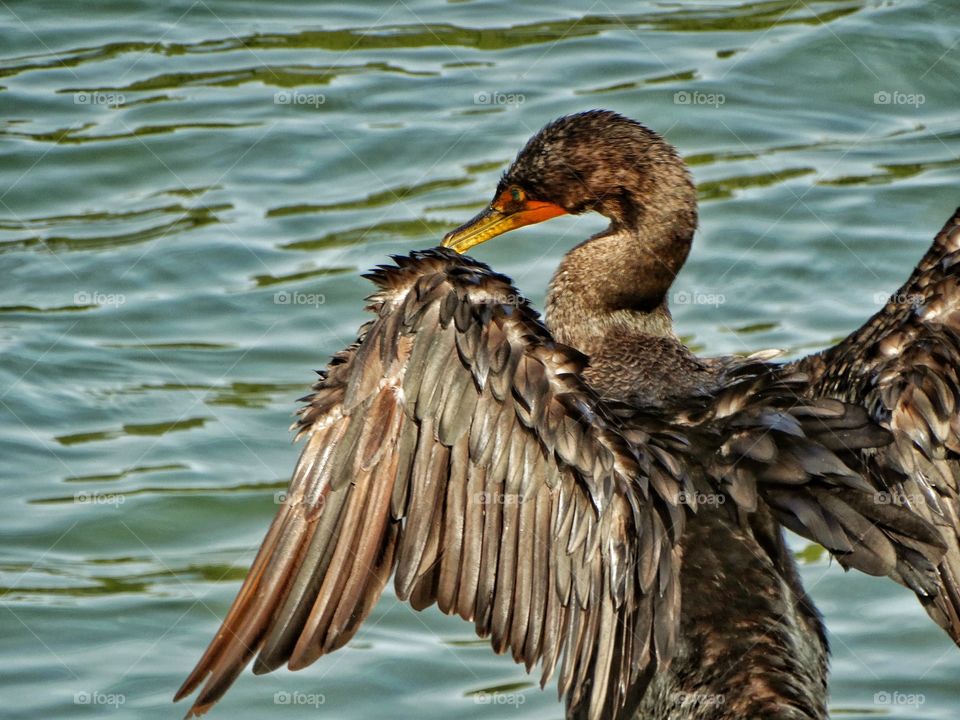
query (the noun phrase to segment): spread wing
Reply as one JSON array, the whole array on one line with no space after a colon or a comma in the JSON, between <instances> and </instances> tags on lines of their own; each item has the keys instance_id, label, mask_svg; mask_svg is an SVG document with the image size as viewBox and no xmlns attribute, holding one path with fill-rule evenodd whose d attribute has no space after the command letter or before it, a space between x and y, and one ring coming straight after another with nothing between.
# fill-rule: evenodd
<instances>
[{"instance_id":1,"label":"spread wing","mask_svg":"<svg viewBox=\"0 0 960 720\"><path fill-rule=\"evenodd\" d=\"M862 455L861 462L875 488L875 504L891 507L905 506L938 527L947 551L937 568L938 576L934 594L919 597L931 616L960 644L960 450L960 209L947 222L907 282L894 294L879 312L843 341L822 353L799 360L795 367L812 375L807 395L836 398L861 404L878 423L893 434L893 442L883 448Z\"/></svg>"},{"instance_id":2,"label":"spread wing","mask_svg":"<svg viewBox=\"0 0 960 720\"><path fill-rule=\"evenodd\" d=\"M877 425L865 410L858 405L827 398L801 399L810 377L793 369L748 361L733 371L709 408L713 423L721 423L721 448L706 463L707 471L717 479L719 488L733 498L741 510L753 511L761 500L784 526L824 546L845 568L853 568L872 575L888 576L926 598L936 590L936 563L943 557L945 547L936 529L909 508L877 502L876 487L864 476L861 455L885 451L891 441L891 434Z\"/></svg>"},{"instance_id":3,"label":"spread wing","mask_svg":"<svg viewBox=\"0 0 960 720\"><path fill-rule=\"evenodd\" d=\"M357 342L332 360L296 424L307 439L283 504L223 625L176 698L201 690L188 715L206 713L255 655L255 673L268 672L283 664L297 670L347 643L371 610L393 572L397 595L419 609L437 603L442 611L475 622L478 633L528 667L541 662L544 683L559 666L559 691L591 718L616 717L627 691L642 675L667 661L677 628L679 550L684 514L678 499L683 486L682 437L641 433L629 443L579 376L585 359L569 348L557 345L508 282L482 265L444 250L416 254L370 275L381 288L371 299L376 318L364 327Z\"/></svg>"},{"instance_id":4,"label":"spread wing","mask_svg":"<svg viewBox=\"0 0 960 720\"><path fill-rule=\"evenodd\" d=\"M770 364L760 355L744 359L728 359L722 387L706 399L691 402L688 409L670 418L673 426L683 426L695 459L689 473L702 493L722 493L740 514L767 508L779 522L800 535L824 546L845 568L853 568L872 575L888 576L928 599L937 589L936 567L946 548L936 528L905 506L877 502L877 488L864 477L861 455L886 449L892 434L877 425L862 406L827 398L804 398L810 378L793 368ZM643 418L647 431L665 419L662 412ZM684 502L696 512L696 496L683 495Z\"/></svg>"}]
</instances>

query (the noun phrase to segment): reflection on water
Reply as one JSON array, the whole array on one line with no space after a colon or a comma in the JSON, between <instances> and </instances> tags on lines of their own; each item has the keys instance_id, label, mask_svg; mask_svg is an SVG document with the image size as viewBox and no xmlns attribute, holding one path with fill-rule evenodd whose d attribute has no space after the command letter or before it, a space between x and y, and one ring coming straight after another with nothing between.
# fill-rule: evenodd
<instances>
[{"instance_id":1,"label":"reflection on water","mask_svg":"<svg viewBox=\"0 0 960 720\"><path fill-rule=\"evenodd\" d=\"M799 24L817 25L831 22L858 10L864 3L841 0L822 0L798 5L787 0L772 0L712 9L683 9L647 14L589 15L555 21L535 22L504 27L463 27L446 23L427 23L412 10L417 22L406 24L382 24L334 30L310 30L290 33L231 35L191 42L115 42L95 48L79 47L57 52L39 53L10 58L0 62L0 78L34 70L80 66L87 63L101 63L126 54L156 54L173 58L181 55L282 50L319 50L362 55L364 51L464 47L487 51L498 51L535 44L569 41L622 29L673 32L768 31L776 27ZM311 76L308 65L284 69L262 64L239 71L210 71L180 74L168 73L124 86L129 90L162 89L189 85L213 78L231 85L257 80L286 87L302 84L325 84L338 75L369 68L379 71L406 72L382 63L355 65L337 63L322 73Z\"/></svg>"},{"instance_id":2,"label":"reflection on water","mask_svg":"<svg viewBox=\"0 0 960 720\"><path fill-rule=\"evenodd\" d=\"M573 5L526 3L522 16L487 3L418 1L374 8L290 2L267 7L219 2L140 5L121 0L49 13L39 4L2 4L0 31L0 256L0 413L4 425L1 578L5 711L16 717L171 718L170 697L218 625L283 494L295 454L287 432L296 404L330 354L353 340L370 286L359 274L391 254L431 245L487 202L503 169L534 129L561 114L602 104L645 121L680 147L700 187L702 230L675 291L716 301L674 305L679 329L697 352L739 353L776 346L793 355L823 347L858 324L898 285L958 200L960 138L956 118L960 18L942 4L828 0L804 2L602 3L585 16ZM354 644L306 671L240 679L219 715L280 717L275 693L322 693L329 717L558 718L554 696L456 619L410 611L388 592ZM816 546L796 543L804 577L833 634L833 716L953 718L960 656L905 591L881 580L843 574ZM539 300L563 251L603 226L596 218L566 217L480 248L476 256L513 276L526 296ZM922 706L877 705L875 694L922 694ZM93 698L124 699L90 709Z\"/></svg>"},{"instance_id":3,"label":"reflection on water","mask_svg":"<svg viewBox=\"0 0 960 720\"><path fill-rule=\"evenodd\" d=\"M283 206L269 209L265 217L276 217L316 212L346 210L357 210L391 205L444 188L454 188L470 183L470 178L450 178L427 181L411 186L401 186L390 188L368 195L362 199L322 204L303 204Z\"/></svg>"},{"instance_id":4,"label":"reflection on water","mask_svg":"<svg viewBox=\"0 0 960 720\"><path fill-rule=\"evenodd\" d=\"M63 445L72 445L82 443L110 440L125 435L162 435L168 433L202 427L207 422L208 418L189 418L160 423L126 424L115 430L106 430L71 434L69 435L55 436L54 440Z\"/></svg>"}]
</instances>

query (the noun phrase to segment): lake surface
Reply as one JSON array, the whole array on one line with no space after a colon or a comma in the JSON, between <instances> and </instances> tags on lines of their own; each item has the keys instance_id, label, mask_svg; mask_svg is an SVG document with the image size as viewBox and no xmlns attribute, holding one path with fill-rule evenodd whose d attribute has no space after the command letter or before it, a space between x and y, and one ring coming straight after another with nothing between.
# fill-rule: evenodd
<instances>
[{"instance_id":1,"label":"lake surface","mask_svg":"<svg viewBox=\"0 0 960 720\"><path fill-rule=\"evenodd\" d=\"M330 354L353 339L370 286L359 274L392 254L429 246L489 200L499 174L530 134L556 116L597 106L619 110L663 132L690 161L701 192L701 231L677 285L676 322L698 351L718 354L779 346L795 356L824 346L858 326L901 283L960 199L960 8L951 2L843 1L512 3L403 1L351 8L335 3L171 2L7 2L0 4L0 478L0 690L2 718L175 718L186 710L170 698L213 635L269 523L296 456L286 431L296 402ZM241 677L212 718L562 718L553 690L540 692L520 668L474 639L471 627L433 611L415 614L388 592L353 644L302 672ZM831 705L834 717L955 718L960 699L960 651L928 620L910 593L887 581L849 574L797 540L806 584L826 618L834 650ZM598 217L567 217L483 245L474 255L510 275L538 305L561 254L604 224Z\"/></svg>"}]
</instances>

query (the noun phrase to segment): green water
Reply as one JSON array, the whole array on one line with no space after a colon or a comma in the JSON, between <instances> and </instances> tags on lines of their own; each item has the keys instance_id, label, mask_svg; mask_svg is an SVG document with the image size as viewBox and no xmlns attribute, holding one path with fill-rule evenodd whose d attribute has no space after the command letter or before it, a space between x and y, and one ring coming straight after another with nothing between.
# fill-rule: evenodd
<instances>
[{"instance_id":1,"label":"green water","mask_svg":"<svg viewBox=\"0 0 960 720\"><path fill-rule=\"evenodd\" d=\"M358 274L392 253L428 246L488 200L500 171L530 134L554 116L598 106L616 109L661 130L688 157L701 188L702 230L675 291L708 301L674 304L680 332L711 354L779 346L797 354L823 346L858 325L905 276L959 200L960 7L949 1L594 2L585 16L573 3L401 2L346 9L342 4L223 2L7 3L0 3L0 483L0 717L173 718L186 710L169 699L218 627L274 511L295 457L286 428L315 368L353 338L369 286ZM473 640L471 627L433 612L415 614L388 593L354 644L304 672L242 677L212 717L447 718L561 718L553 692L540 693L523 671ZM959 698L960 654L906 592L888 582L843 573L815 552L806 552L803 577L828 621L834 652L831 702L835 717L955 718ZM603 223L600 219L564 218L514 234L476 250L539 302L560 255ZM877 692L915 699L887 706Z\"/></svg>"}]
</instances>

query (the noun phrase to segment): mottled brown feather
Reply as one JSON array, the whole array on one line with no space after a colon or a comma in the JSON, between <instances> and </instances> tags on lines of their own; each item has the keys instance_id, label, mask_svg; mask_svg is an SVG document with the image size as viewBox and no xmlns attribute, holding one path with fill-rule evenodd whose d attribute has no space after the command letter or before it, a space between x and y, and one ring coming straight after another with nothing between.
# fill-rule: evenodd
<instances>
[{"instance_id":1,"label":"mottled brown feather","mask_svg":"<svg viewBox=\"0 0 960 720\"><path fill-rule=\"evenodd\" d=\"M916 582L909 567L901 568L898 580L913 587L930 615L960 644L960 436L960 282L960 208L944 226L908 280L871 319L844 340L825 351L799 360L794 366L812 377L806 395L831 397L861 405L878 424L893 433L893 442L876 452L864 453L858 458L863 476L873 484L877 504L910 508L919 518L934 524L947 551L938 565L936 581L932 590Z\"/></svg>"}]
</instances>

